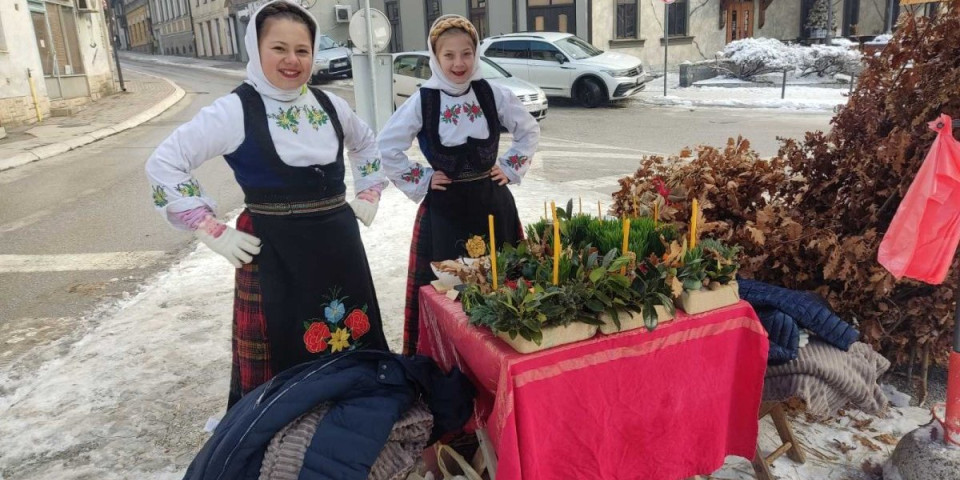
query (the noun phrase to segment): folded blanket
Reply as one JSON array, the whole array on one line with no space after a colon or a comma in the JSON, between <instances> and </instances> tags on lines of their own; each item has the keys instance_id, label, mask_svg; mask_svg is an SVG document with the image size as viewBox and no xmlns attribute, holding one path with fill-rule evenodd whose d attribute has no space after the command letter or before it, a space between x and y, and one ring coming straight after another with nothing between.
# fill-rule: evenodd
<instances>
[{"instance_id":1,"label":"folded blanket","mask_svg":"<svg viewBox=\"0 0 960 480\"><path fill-rule=\"evenodd\" d=\"M854 342L846 353L818 339L811 338L810 343L799 351L798 359L782 365L768 367L765 377L763 401L785 401L793 396L805 402L809 413L820 416L832 416L839 409L850 403L867 413L874 413L887 407L887 399L877 383L878 378L889 368L891 363L863 342Z\"/></svg>"}]
</instances>

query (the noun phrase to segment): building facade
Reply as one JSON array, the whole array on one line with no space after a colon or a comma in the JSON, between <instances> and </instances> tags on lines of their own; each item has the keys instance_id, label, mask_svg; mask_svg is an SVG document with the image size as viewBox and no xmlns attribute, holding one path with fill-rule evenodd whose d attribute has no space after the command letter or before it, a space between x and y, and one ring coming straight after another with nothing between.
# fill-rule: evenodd
<instances>
[{"instance_id":1,"label":"building facade","mask_svg":"<svg viewBox=\"0 0 960 480\"><path fill-rule=\"evenodd\" d=\"M484 37L511 32L556 31L573 33L599 48L631 54L641 58L651 69L662 68L665 37L669 44L669 63L672 69L681 62L711 59L730 41L747 37L769 37L792 42L816 41L817 32L806 26L817 1L833 3L834 36L873 36L888 31L887 24L893 10L894 19L900 10L895 7L899 0L677 0L670 4L656 0L371 0L371 7L384 11L394 28L390 51L425 50L427 31L433 20L443 14L459 14L470 18ZM317 10L324 0L318 0L311 10L320 20L330 9L329 5ZM669 9L665 27L665 9Z\"/></svg>"},{"instance_id":2,"label":"building facade","mask_svg":"<svg viewBox=\"0 0 960 480\"><path fill-rule=\"evenodd\" d=\"M198 57L235 60L239 59L240 45L243 37L238 37L235 23L230 17L229 0L188 0L193 14L193 23L195 50Z\"/></svg>"},{"instance_id":3,"label":"building facade","mask_svg":"<svg viewBox=\"0 0 960 480\"><path fill-rule=\"evenodd\" d=\"M150 6L148 0L125 0L124 11L128 36L128 49L134 51L145 53L155 53L153 30L151 12Z\"/></svg>"},{"instance_id":4,"label":"building facade","mask_svg":"<svg viewBox=\"0 0 960 480\"><path fill-rule=\"evenodd\" d=\"M10 0L0 2L0 85L0 125L9 126L34 123L56 111L73 107L98 99L116 91L111 61L112 51L101 2L85 0Z\"/></svg>"},{"instance_id":5,"label":"building facade","mask_svg":"<svg viewBox=\"0 0 960 480\"><path fill-rule=\"evenodd\" d=\"M196 50L190 0L150 0L153 35L156 40L156 53L164 55L195 56Z\"/></svg>"}]
</instances>

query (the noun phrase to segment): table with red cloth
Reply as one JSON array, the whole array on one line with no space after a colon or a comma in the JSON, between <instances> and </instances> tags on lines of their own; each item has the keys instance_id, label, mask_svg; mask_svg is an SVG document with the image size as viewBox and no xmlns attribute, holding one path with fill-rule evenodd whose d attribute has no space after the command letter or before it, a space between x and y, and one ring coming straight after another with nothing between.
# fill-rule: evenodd
<instances>
[{"instance_id":1,"label":"table with red cloth","mask_svg":"<svg viewBox=\"0 0 960 480\"><path fill-rule=\"evenodd\" d=\"M479 391L473 428L485 427L498 456L497 480L616 479L670 480L711 473L721 467L727 454L753 459L758 432L758 418L768 350L767 335L750 305L745 302L695 316L678 311L677 318L649 332L642 328L607 336L600 334L589 340L525 355L517 352L487 329L470 325L461 305L428 286L421 288L419 353L432 357L445 370L457 366L471 378Z\"/></svg>"}]
</instances>

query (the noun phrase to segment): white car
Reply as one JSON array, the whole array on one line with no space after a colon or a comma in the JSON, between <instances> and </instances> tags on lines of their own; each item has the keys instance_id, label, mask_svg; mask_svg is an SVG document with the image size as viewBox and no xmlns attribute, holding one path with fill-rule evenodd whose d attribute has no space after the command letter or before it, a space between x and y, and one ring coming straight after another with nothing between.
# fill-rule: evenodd
<instances>
[{"instance_id":1,"label":"white car","mask_svg":"<svg viewBox=\"0 0 960 480\"><path fill-rule=\"evenodd\" d=\"M506 88L513 92L530 113L539 121L545 118L548 108L547 96L542 89L528 82L513 76L494 62L481 56L480 67L484 78L490 82ZM405 52L393 54L394 105L398 107L419 89L424 82L431 77L431 70L429 64L429 56L427 52Z\"/></svg>"},{"instance_id":2,"label":"white car","mask_svg":"<svg viewBox=\"0 0 960 480\"><path fill-rule=\"evenodd\" d=\"M580 38L568 33L544 32L533 32L498 35L484 39L478 48L482 55L495 61L507 71L540 87L551 96L574 98L586 107L593 108L612 100L624 99L644 89L648 79L640 59L631 55L601 51Z\"/></svg>"},{"instance_id":3,"label":"white car","mask_svg":"<svg viewBox=\"0 0 960 480\"><path fill-rule=\"evenodd\" d=\"M310 83L313 84L319 83L322 79L343 75L348 77L352 76L351 52L350 49L337 42L325 35L320 35L319 46L314 58L313 70Z\"/></svg>"}]
</instances>

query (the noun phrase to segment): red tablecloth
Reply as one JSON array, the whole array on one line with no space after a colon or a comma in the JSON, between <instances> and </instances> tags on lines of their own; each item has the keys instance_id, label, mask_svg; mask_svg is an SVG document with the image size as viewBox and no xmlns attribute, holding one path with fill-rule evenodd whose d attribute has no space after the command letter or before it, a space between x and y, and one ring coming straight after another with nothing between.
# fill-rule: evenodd
<instances>
[{"instance_id":1,"label":"red tablecloth","mask_svg":"<svg viewBox=\"0 0 960 480\"><path fill-rule=\"evenodd\" d=\"M768 348L767 334L747 302L695 316L683 315L651 332L642 329L606 336L600 334L590 340L526 355L519 354L487 329L470 326L459 302L453 302L429 286L421 289L419 353L433 357L446 370L456 365L470 377L479 389L475 422L486 427L499 457L497 480L618 479L670 480L711 473L722 465L727 454L753 458L758 431L758 419Z\"/></svg>"}]
</instances>

